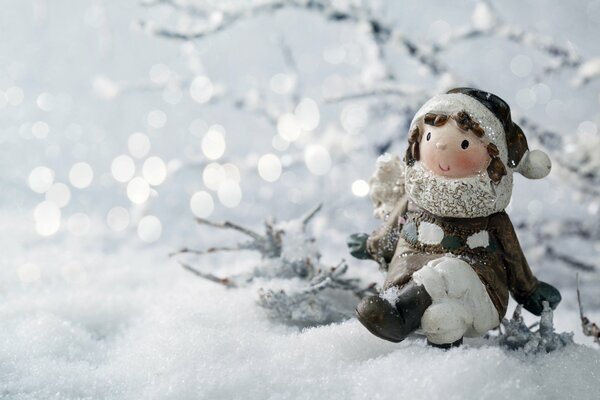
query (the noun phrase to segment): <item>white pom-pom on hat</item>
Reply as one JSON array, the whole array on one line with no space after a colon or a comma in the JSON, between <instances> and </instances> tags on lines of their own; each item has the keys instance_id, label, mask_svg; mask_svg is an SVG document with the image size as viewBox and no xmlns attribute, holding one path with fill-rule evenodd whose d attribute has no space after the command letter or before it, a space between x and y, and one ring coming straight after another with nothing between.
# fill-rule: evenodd
<instances>
[{"instance_id":1,"label":"white pom-pom on hat","mask_svg":"<svg viewBox=\"0 0 600 400\"><path fill-rule=\"evenodd\" d=\"M526 178L533 179L540 179L546 177L549 173L551 169L551 161L548 155L544 152L540 150L535 150L531 151L527 151L523 156L515 170Z\"/></svg>"}]
</instances>

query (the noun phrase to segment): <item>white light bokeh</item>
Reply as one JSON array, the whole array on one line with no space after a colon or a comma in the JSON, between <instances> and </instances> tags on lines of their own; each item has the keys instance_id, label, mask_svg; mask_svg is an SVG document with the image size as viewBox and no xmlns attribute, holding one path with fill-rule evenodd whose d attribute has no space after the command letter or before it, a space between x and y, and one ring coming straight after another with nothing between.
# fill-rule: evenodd
<instances>
[{"instance_id":1,"label":"white light bokeh","mask_svg":"<svg viewBox=\"0 0 600 400\"><path fill-rule=\"evenodd\" d=\"M225 133L225 129L220 125L212 125L204 136L202 142L201 146L203 152L206 157L212 160L216 160L223 156L226 149Z\"/></svg>"},{"instance_id":2,"label":"white light bokeh","mask_svg":"<svg viewBox=\"0 0 600 400\"><path fill-rule=\"evenodd\" d=\"M17 273L21 282L26 283L33 283L39 281L41 277L41 273L40 269L36 264L30 263L25 263L18 267Z\"/></svg>"},{"instance_id":3,"label":"white light bokeh","mask_svg":"<svg viewBox=\"0 0 600 400\"><path fill-rule=\"evenodd\" d=\"M145 242L150 243L157 241L160 237L162 233L162 226L161 222L157 217L152 215L149 215L142 218L139 222L137 228L137 233L140 239Z\"/></svg>"},{"instance_id":4,"label":"white light bokeh","mask_svg":"<svg viewBox=\"0 0 600 400\"><path fill-rule=\"evenodd\" d=\"M209 163L204 169L202 174L204 183L206 187L212 190L218 190L220 185L228 178L224 169L220 164L216 163Z\"/></svg>"},{"instance_id":5,"label":"white light bokeh","mask_svg":"<svg viewBox=\"0 0 600 400\"><path fill-rule=\"evenodd\" d=\"M536 94L532 89L528 88L523 88L518 91L516 95L516 103L522 108L526 110L532 108L536 103Z\"/></svg>"},{"instance_id":6,"label":"white light bokeh","mask_svg":"<svg viewBox=\"0 0 600 400\"><path fill-rule=\"evenodd\" d=\"M131 202L135 204L141 204L147 201L149 197L150 193L150 187L147 181L140 177L135 177L128 183L127 188L127 195Z\"/></svg>"},{"instance_id":7,"label":"white light bokeh","mask_svg":"<svg viewBox=\"0 0 600 400\"><path fill-rule=\"evenodd\" d=\"M68 186L62 183L54 183L46 192L45 197L47 201L54 203L57 207L61 208L66 206L69 202L71 198L70 190Z\"/></svg>"},{"instance_id":8,"label":"white light bokeh","mask_svg":"<svg viewBox=\"0 0 600 400\"><path fill-rule=\"evenodd\" d=\"M352 104L344 107L341 113L340 117L340 121L343 128L348 132L353 134L359 132L367 125L368 121L368 115L366 110L363 106Z\"/></svg>"},{"instance_id":9,"label":"white light bokeh","mask_svg":"<svg viewBox=\"0 0 600 400\"><path fill-rule=\"evenodd\" d=\"M318 145L310 145L305 149L304 156L305 161L306 165L310 172L316 175L324 175L329 172L332 164L331 158L329 153L327 149L322 146Z\"/></svg>"},{"instance_id":10,"label":"white light bokeh","mask_svg":"<svg viewBox=\"0 0 600 400\"><path fill-rule=\"evenodd\" d=\"M226 179L230 179L236 182L236 183L240 183L241 180L241 176L239 168L234 164L232 163L226 163L222 165L222 166Z\"/></svg>"},{"instance_id":11,"label":"white light bokeh","mask_svg":"<svg viewBox=\"0 0 600 400\"><path fill-rule=\"evenodd\" d=\"M28 179L28 183L31 190L37 193L45 193L52 185L54 181L54 172L49 168L44 166L40 166L33 169L30 173Z\"/></svg>"},{"instance_id":12,"label":"white light bokeh","mask_svg":"<svg viewBox=\"0 0 600 400\"><path fill-rule=\"evenodd\" d=\"M296 84L296 77L290 74L278 73L271 77L269 84L270 89L274 92L278 94L286 94L290 92L295 88Z\"/></svg>"},{"instance_id":13,"label":"white light bokeh","mask_svg":"<svg viewBox=\"0 0 600 400\"><path fill-rule=\"evenodd\" d=\"M282 172L282 167L280 159L276 155L272 154L266 154L261 156L258 162L257 166L259 174L261 178L268 182L273 182L277 181L280 177Z\"/></svg>"},{"instance_id":14,"label":"white light bokeh","mask_svg":"<svg viewBox=\"0 0 600 400\"><path fill-rule=\"evenodd\" d=\"M238 183L232 180L228 179L221 184L218 189L218 198L222 205L229 208L233 208L239 205L242 199L242 192L241 188Z\"/></svg>"},{"instance_id":15,"label":"white light bokeh","mask_svg":"<svg viewBox=\"0 0 600 400\"><path fill-rule=\"evenodd\" d=\"M278 134L274 135L271 143L273 148L276 150L280 151L284 151L288 149L290 145L290 142L286 140Z\"/></svg>"},{"instance_id":16,"label":"white light bokeh","mask_svg":"<svg viewBox=\"0 0 600 400\"><path fill-rule=\"evenodd\" d=\"M39 109L43 111L51 111L54 107L55 100L55 96L50 93L46 92L44 92L39 95L36 101L36 103Z\"/></svg>"},{"instance_id":17,"label":"white light bokeh","mask_svg":"<svg viewBox=\"0 0 600 400\"><path fill-rule=\"evenodd\" d=\"M150 140L147 135L141 132L135 132L129 136L128 141L128 149L131 155L136 158L142 158L146 156L149 152L151 148L151 144Z\"/></svg>"},{"instance_id":18,"label":"white light bokeh","mask_svg":"<svg viewBox=\"0 0 600 400\"><path fill-rule=\"evenodd\" d=\"M110 228L115 231L123 231L129 226L130 222L130 215L127 209L123 207L118 206L114 207L107 213L106 222L109 227Z\"/></svg>"},{"instance_id":19,"label":"white light bokeh","mask_svg":"<svg viewBox=\"0 0 600 400\"><path fill-rule=\"evenodd\" d=\"M212 97L214 92L214 88L212 82L207 76L201 75L194 78L190 86L190 94L193 100L201 104L207 103Z\"/></svg>"},{"instance_id":20,"label":"white light bokeh","mask_svg":"<svg viewBox=\"0 0 600 400\"><path fill-rule=\"evenodd\" d=\"M214 210L214 202L212 196L208 192L204 191L198 191L191 196L190 203L190 208L193 214L197 217L201 218L205 218L211 215Z\"/></svg>"},{"instance_id":21,"label":"white light bokeh","mask_svg":"<svg viewBox=\"0 0 600 400\"><path fill-rule=\"evenodd\" d=\"M315 129L318 125L320 120L320 116L319 109L317 103L313 99L309 98L303 98L300 102L295 109L295 115L300 126L303 130L307 131L311 131Z\"/></svg>"},{"instance_id":22,"label":"white light bokeh","mask_svg":"<svg viewBox=\"0 0 600 400\"><path fill-rule=\"evenodd\" d=\"M9 104L14 106L18 106L19 105L23 102L24 98L24 94L23 90L19 87L15 86L11 86L13 87L10 87L6 90L5 95Z\"/></svg>"},{"instance_id":23,"label":"white light bokeh","mask_svg":"<svg viewBox=\"0 0 600 400\"><path fill-rule=\"evenodd\" d=\"M277 130L280 136L287 141L290 142L297 140L300 136L302 132L302 129L299 122L297 118L294 114L288 113L283 113L279 118L277 124Z\"/></svg>"},{"instance_id":24,"label":"white light bokeh","mask_svg":"<svg viewBox=\"0 0 600 400\"><path fill-rule=\"evenodd\" d=\"M34 213L35 229L38 234L42 236L50 236L56 233L60 227L61 221L61 211L57 205L48 201L44 201L35 206Z\"/></svg>"},{"instance_id":25,"label":"white light bokeh","mask_svg":"<svg viewBox=\"0 0 600 400\"><path fill-rule=\"evenodd\" d=\"M532 72L533 64L531 58L525 55L517 55L511 60L510 65L510 69L512 73L518 77L524 78L528 76Z\"/></svg>"},{"instance_id":26,"label":"white light bokeh","mask_svg":"<svg viewBox=\"0 0 600 400\"><path fill-rule=\"evenodd\" d=\"M167 115L161 110L153 110L148 113L147 120L149 126L155 129L158 129L163 128L167 121Z\"/></svg>"},{"instance_id":27,"label":"white light bokeh","mask_svg":"<svg viewBox=\"0 0 600 400\"><path fill-rule=\"evenodd\" d=\"M135 173L135 164L133 160L130 156L126 155L121 155L114 158L111 164L111 173L114 179L120 182L125 183L131 180Z\"/></svg>"},{"instance_id":28,"label":"white light bokeh","mask_svg":"<svg viewBox=\"0 0 600 400\"><path fill-rule=\"evenodd\" d=\"M91 225L91 221L88 215L82 212L78 212L69 217L67 224L67 228L72 235L78 236L82 236L88 233Z\"/></svg>"},{"instance_id":29,"label":"white light bokeh","mask_svg":"<svg viewBox=\"0 0 600 400\"><path fill-rule=\"evenodd\" d=\"M364 197L369 194L369 190L370 188L368 183L364 180L360 179L361 180L357 180L352 183L352 192L355 196L360 197Z\"/></svg>"},{"instance_id":30,"label":"white light bokeh","mask_svg":"<svg viewBox=\"0 0 600 400\"><path fill-rule=\"evenodd\" d=\"M36 122L32 124L31 128L32 134L35 138L40 139L44 139L48 136L50 129L47 123L43 121L36 121Z\"/></svg>"},{"instance_id":31,"label":"white light bokeh","mask_svg":"<svg viewBox=\"0 0 600 400\"><path fill-rule=\"evenodd\" d=\"M161 158L156 156L152 156L147 159L144 163L142 169L142 173L145 180L151 185L156 186L162 184L166 178L167 174L167 168L164 162Z\"/></svg>"},{"instance_id":32,"label":"white light bokeh","mask_svg":"<svg viewBox=\"0 0 600 400\"><path fill-rule=\"evenodd\" d=\"M74 188L82 189L88 187L92 183L93 179L93 171L90 165L84 162L78 162L73 165L70 170L69 175L69 181Z\"/></svg>"}]
</instances>

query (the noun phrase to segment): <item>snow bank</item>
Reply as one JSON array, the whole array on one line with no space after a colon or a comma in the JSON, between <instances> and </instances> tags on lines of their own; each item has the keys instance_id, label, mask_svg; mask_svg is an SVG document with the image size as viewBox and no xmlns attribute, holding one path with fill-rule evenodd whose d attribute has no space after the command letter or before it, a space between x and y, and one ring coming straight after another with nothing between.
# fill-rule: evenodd
<instances>
[{"instance_id":1,"label":"snow bank","mask_svg":"<svg viewBox=\"0 0 600 400\"><path fill-rule=\"evenodd\" d=\"M302 331L270 322L262 309L255 305L257 286L232 291L197 278L179 268L165 257L166 248L126 249L110 256L90 247L62 253L53 245L29 248L28 258L44 264L40 281L22 285L14 274L5 274L0 309L0 397L8 399L238 399L387 399L410 398L419 399L590 398L590 394L600 392L600 351L579 345L551 354L527 357L489 346L482 340L467 341L465 347L446 352L427 347L422 339L412 339L400 344L384 342L369 334L356 320ZM81 279L66 279L61 266L73 257L83 260ZM559 310L556 315L557 322L570 318L573 310Z\"/></svg>"}]
</instances>

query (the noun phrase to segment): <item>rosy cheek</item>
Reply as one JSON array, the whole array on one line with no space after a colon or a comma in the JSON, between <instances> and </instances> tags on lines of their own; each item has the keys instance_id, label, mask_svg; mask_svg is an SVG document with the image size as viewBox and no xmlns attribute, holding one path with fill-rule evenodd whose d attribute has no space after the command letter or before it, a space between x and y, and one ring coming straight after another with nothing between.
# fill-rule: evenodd
<instances>
[{"instance_id":1,"label":"rosy cheek","mask_svg":"<svg viewBox=\"0 0 600 400\"><path fill-rule=\"evenodd\" d=\"M468 152L470 153L463 154L456 159L456 166L464 171L470 171L475 172L481 170L485 167L485 157L477 152Z\"/></svg>"}]
</instances>

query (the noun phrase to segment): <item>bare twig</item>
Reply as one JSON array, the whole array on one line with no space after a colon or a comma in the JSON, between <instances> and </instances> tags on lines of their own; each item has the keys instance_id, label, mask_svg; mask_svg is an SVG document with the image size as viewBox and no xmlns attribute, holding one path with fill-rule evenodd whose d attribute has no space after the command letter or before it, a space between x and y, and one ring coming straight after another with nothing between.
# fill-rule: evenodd
<instances>
[{"instance_id":1,"label":"bare twig","mask_svg":"<svg viewBox=\"0 0 600 400\"><path fill-rule=\"evenodd\" d=\"M584 314L581 299L579 284L579 274L576 275L577 283L577 297L580 314L581 324L582 324L582 328L584 335L593 337L594 341L600 345L600 328L597 324L590 321Z\"/></svg>"},{"instance_id":2,"label":"bare twig","mask_svg":"<svg viewBox=\"0 0 600 400\"><path fill-rule=\"evenodd\" d=\"M195 275L208 280L222 285L229 288L234 288L238 286L230 279L228 278L221 278L209 273L205 273L194 268L188 264L183 262L179 261L179 263L182 267Z\"/></svg>"}]
</instances>

